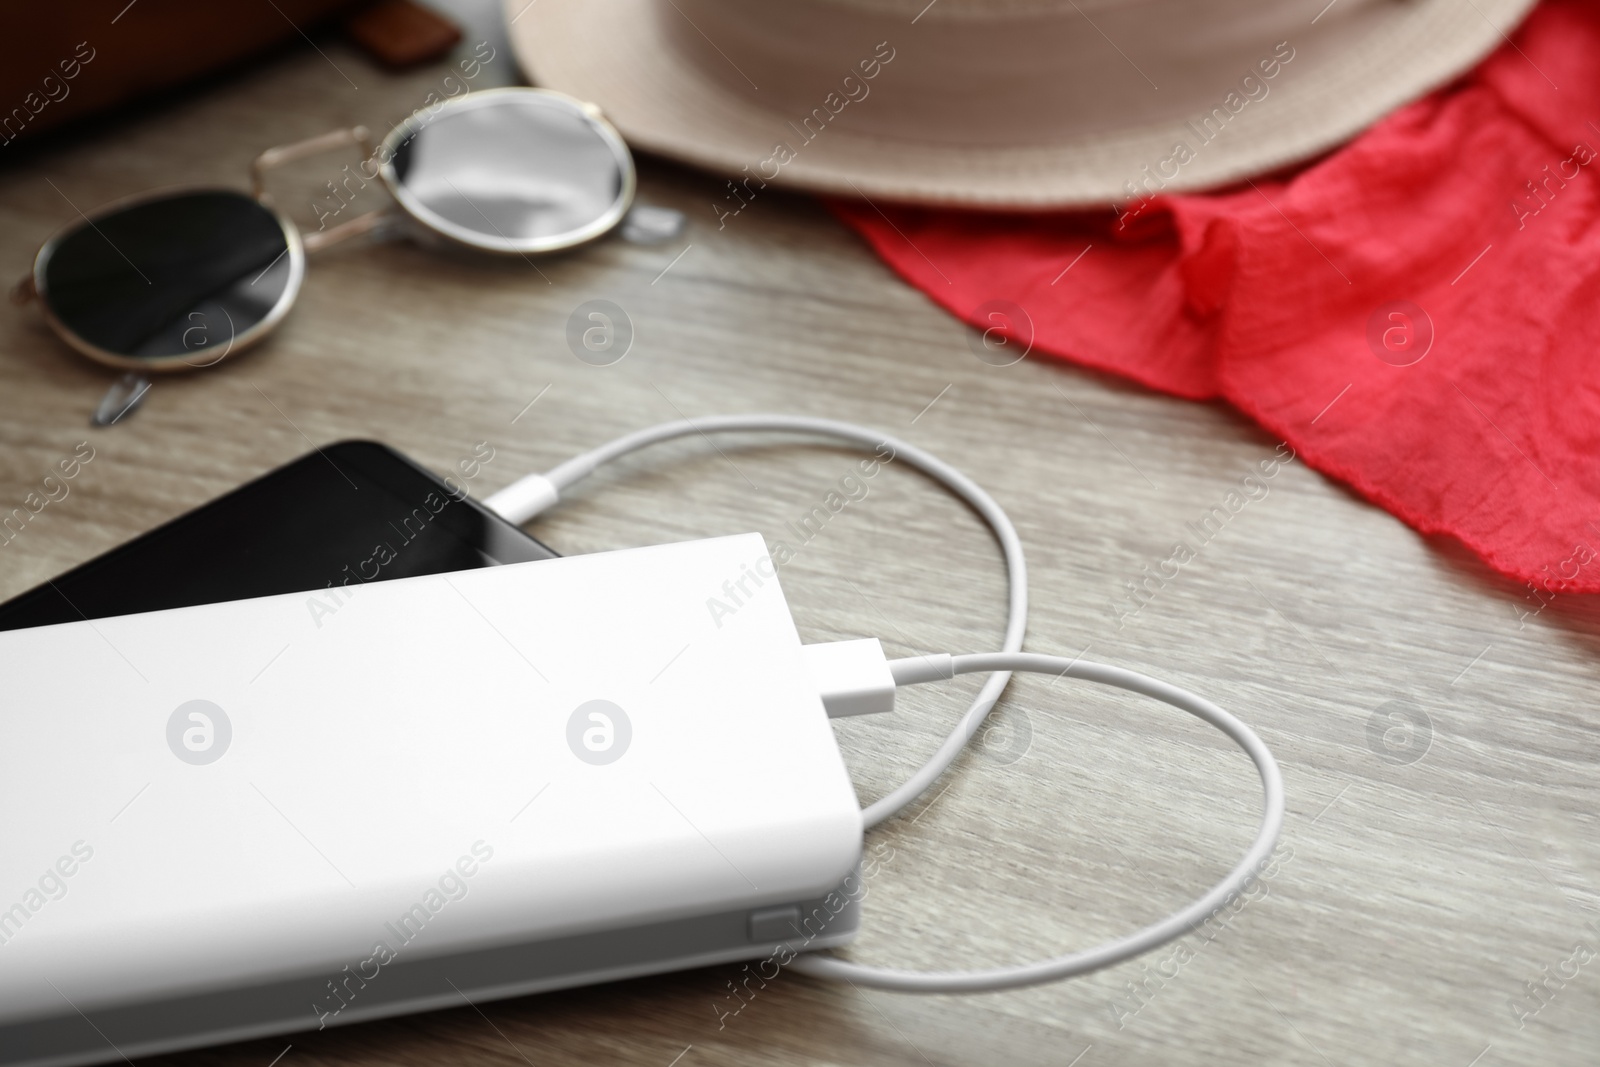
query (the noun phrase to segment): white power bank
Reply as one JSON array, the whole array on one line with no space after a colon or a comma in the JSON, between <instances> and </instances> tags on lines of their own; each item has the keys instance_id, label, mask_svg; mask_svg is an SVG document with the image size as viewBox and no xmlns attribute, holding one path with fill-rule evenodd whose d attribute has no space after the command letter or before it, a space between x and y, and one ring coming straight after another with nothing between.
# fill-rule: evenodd
<instances>
[{"instance_id":1,"label":"white power bank","mask_svg":"<svg viewBox=\"0 0 1600 1067\"><path fill-rule=\"evenodd\" d=\"M858 923L851 877L863 843L861 814L762 538L745 535L0 633L0 670L9 691L0 718L0 808L9 814L0 859L0 1066L93 1063L560 987L848 942Z\"/></svg>"}]
</instances>

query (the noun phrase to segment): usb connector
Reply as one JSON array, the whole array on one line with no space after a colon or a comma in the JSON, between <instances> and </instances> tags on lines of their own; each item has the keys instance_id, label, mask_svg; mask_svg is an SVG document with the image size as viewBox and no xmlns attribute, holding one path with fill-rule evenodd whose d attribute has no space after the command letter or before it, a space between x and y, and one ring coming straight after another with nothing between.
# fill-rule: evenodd
<instances>
[{"instance_id":1,"label":"usb connector","mask_svg":"<svg viewBox=\"0 0 1600 1067\"><path fill-rule=\"evenodd\" d=\"M895 680L878 639L869 638L802 646L803 659L828 716L834 718L893 711L895 701Z\"/></svg>"}]
</instances>

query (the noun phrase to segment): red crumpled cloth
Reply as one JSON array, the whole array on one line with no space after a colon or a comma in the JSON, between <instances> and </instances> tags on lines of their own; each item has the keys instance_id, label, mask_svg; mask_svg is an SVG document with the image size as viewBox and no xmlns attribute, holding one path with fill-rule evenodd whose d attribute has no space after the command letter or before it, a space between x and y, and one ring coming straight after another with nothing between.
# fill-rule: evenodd
<instances>
[{"instance_id":1,"label":"red crumpled cloth","mask_svg":"<svg viewBox=\"0 0 1600 1067\"><path fill-rule=\"evenodd\" d=\"M1461 80L1396 112L1339 150L1302 169L1215 194L1158 197L1121 223L1107 212L1003 214L849 201L831 205L896 271L956 315L982 328L999 327L1033 348L1191 399L1223 398L1292 445L1303 459L1427 534L1454 536L1505 575L1552 591L1600 592L1600 118L1600 4L1546 0L1501 49ZM1023 310L994 314L996 300Z\"/></svg>"}]
</instances>

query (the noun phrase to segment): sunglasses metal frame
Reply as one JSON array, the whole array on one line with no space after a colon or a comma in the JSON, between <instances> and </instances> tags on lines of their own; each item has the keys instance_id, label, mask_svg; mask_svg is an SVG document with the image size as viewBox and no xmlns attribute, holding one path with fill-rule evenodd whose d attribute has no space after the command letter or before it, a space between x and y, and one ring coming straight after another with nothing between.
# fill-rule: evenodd
<instances>
[{"instance_id":1,"label":"sunglasses metal frame","mask_svg":"<svg viewBox=\"0 0 1600 1067\"><path fill-rule=\"evenodd\" d=\"M74 223L62 226L38 248L31 273L11 291L14 303L37 300L46 323L70 347L98 363L124 370L164 373L207 368L264 340L288 314L298 296L306 271L307 255L354 236L373 231L400 212L429 233L471 250L509 256L553 253L575 249L608 234L620 224L633 204L637 186L637 169L624 139L595 105L552 90L511 87L471 93L444 103L434 112L417 111L393 128L379 145L364 125L338 129L304 140L267 149L251 163L251 193L220 186L177 186L144 192L104 204ZM145 357L124 355L106 350L82 338L57 316L49 303L45 272L52 256L63 238L110 215L147 202L203 192L221 192L251 198L272 215L284 232L291 275L281 296L267 315L243 332L232 336L222 354L197 363L193 354ZM510 94L548 98L571 108L587 119L614 156L621 183L617 199L605 213L579 229L551 238L518 242L501 235L500 243L492 243L466 229L436 215L406 190L392 164L398 146L447 110L456 111L488 106ZM362 148L362 164L373 161L393 204L371 210L329 229L306 233L274 204L265 184L267 171L301 159L351 145Z\"/></svg>"},{"instance_id":2,"label":"sunglasses metal frame","mask_svg":"<svg viewBox=\"0 0 1600 1067\"><path fill-rule=\"evenodd\" d=\"M392 199L411 220L432 234L440 236L461 247L506 256L544 255L572 250L605 236L620 224L633 204L637 187L637 172L633 157L621 134L605 117L598 106L554 90L520 87L479 90L443 103L437 111L418 110L393 128L370 157L377 156L378 171ZM459 113L491 106L509 96L546 99L571 109L590 123L601 140L610 149L620 180L618 195L608 210L583 227L552 237L518 241L499 233L499 241L488 240L482 233L441 218L408 190L392 166L400 145L445 113Z\"/></svg>"},{"instance_id":3,"label":"sunglasses metal frame","mask_svg":"<svg viewBox=\"0 0 1600 1067\"><path fill-rule=\"evenodd\" d=\"M218 192L251 198L240 190L217 186L176 186L145 192L113 201L81 216L79 222L61 227L44 242L36 254L30 274L13 290L16 301L37 300L43 318L53 331L73 349L99 363L119 369L159 373L203 369L261 342L287 315L298 295L306 270L306 249L299 230L290 219L267 201L254 198L274 218L284 233L290 273L285 289L267 315L241 333L233 334L221 355L211 356L209 349L194 353L177 353L166 356L130 356L106 350L81 337L56 315L50 303L45 273L59 242L85 225L94 227L96 220L138 205L189 194Z\"/></svg>"}]
</instances>

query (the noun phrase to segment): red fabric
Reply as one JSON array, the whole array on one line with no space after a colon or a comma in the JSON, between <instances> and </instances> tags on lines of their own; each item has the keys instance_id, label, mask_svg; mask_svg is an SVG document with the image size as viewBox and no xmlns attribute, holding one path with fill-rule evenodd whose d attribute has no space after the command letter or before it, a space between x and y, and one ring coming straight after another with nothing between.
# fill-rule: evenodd
<instances>
[{"instance_id":1,"label":"red fabric","mask_svg":"<svg viewBox=\"0 0 1600 1067\"><path fill-rule=\"evenodd\" d=\"M1553 591L1600 592L1600 143L1600 6L1575 0L1546 0L1502 48L1462 80L1389 116L1344 148L1299 171L1212 195L1157 197L1124 226L1105 213L996 214L840 201L832 205L897 271L944 307L977 326L980 304L1007 300L1024 309L1034 331L1034 351L1050 353L1192 399L1223 398L1290 443L1309 464L1349 485L1424 533L1454 535L1502 573ZM1426 314L1391 320L1386 305L1407 300ZM1416 354L1430 319L1434 339L1420 362L1398 367Z\"/></svg>"}]
</instances>

